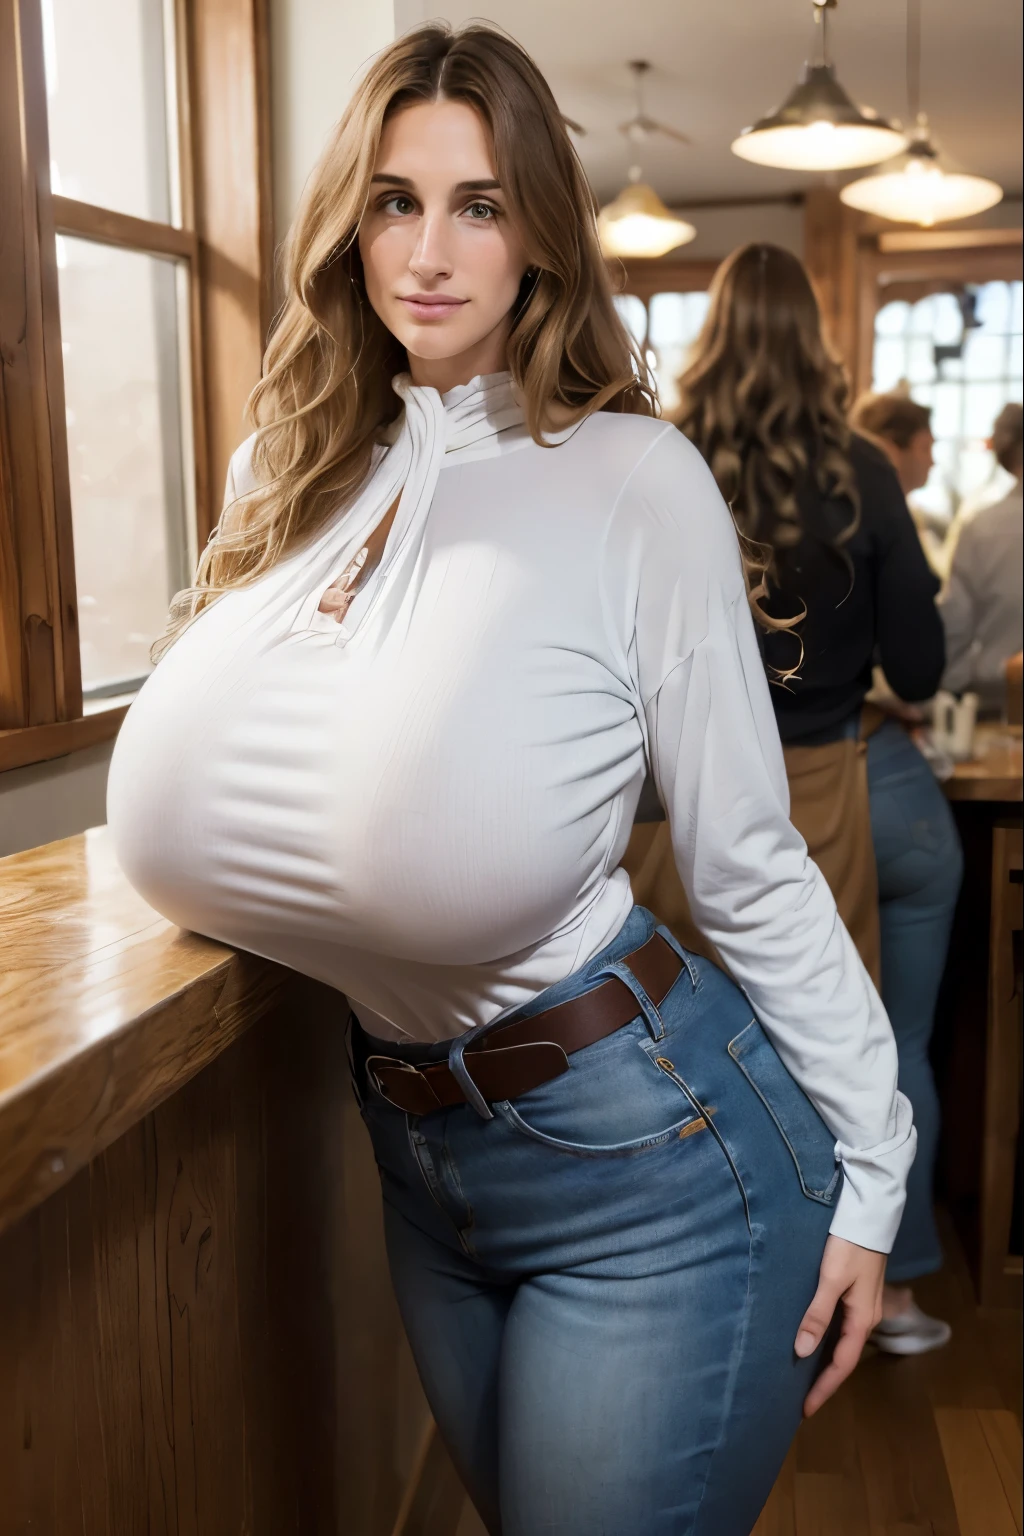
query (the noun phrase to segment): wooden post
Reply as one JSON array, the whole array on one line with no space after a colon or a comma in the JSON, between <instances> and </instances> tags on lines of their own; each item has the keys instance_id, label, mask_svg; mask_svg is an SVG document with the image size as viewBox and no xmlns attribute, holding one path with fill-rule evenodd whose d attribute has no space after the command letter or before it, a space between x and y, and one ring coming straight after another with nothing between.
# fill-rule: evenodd
<instances>
[{"instance_id":1,"label":"wooden post","mask_svg":"<svg viewBox=\"0 0 1024 1536\"><path fill-rule=\"evenodd\" d=\"M852 382L858 378L858 241L862 216L841 203L837 192L827 186L808 190L804 206L804 260L818 296L825 330L828 339L845 364Z\"/></svg>"}]
</instances>

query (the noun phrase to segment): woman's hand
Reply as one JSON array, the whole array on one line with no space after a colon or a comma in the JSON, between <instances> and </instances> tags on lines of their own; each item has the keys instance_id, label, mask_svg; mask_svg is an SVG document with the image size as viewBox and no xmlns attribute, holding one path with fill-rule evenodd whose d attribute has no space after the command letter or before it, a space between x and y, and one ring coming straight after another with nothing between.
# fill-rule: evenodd
<instances>
[{"instance_id":1,"label":"woman's hand","mask_svg":"<svg viewBox=\"0 0 1024 1536\"><path fill-rule=\"evenodd\" d=\"M809 1417L820 1408L856 1367L868 1335L881 1318L886 1256L834 1236L828 1237L823 1255L817 1291L802 1320L794 1346L798 1357L807 1357L817 1348L840 1301L844 1308L841 1333L831 1361L817 1378L804 1403L804 1415Z\"/></svg>"}]
</instances>

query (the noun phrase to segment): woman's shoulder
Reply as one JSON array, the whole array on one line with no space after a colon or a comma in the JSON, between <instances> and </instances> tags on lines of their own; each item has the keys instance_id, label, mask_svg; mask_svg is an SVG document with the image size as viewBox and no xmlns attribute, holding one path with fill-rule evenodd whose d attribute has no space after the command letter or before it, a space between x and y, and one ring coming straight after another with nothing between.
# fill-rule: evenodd
<instances>
[{"instance_id":1,"label":"woman's shoulder","mask_svg":"<svg viewBox=\"0 0 1024 1536\"><path fill-rule=\"evenodd\" d=\"M694 477L702 479L709 473L699 451L670 421L663 418L644 415L597 411L586 419L577 435L581 448L604 471L617 469L623 481L651 486L661 481L674 488Z\"/></svg>"},{"instance_id":2,"label":"woman's shoulder","mask_svg":"<svg viewBox=\"0 0 1024 1536\"><path fill-rule=\"evenodd\" d=\"M907 514L906 501L895 468L883 448L855 431L850 438L848 452L861 495L862 508L867 508L869 515L874 509L891 516L894 510Z\"/></svg>"}]
</instances>

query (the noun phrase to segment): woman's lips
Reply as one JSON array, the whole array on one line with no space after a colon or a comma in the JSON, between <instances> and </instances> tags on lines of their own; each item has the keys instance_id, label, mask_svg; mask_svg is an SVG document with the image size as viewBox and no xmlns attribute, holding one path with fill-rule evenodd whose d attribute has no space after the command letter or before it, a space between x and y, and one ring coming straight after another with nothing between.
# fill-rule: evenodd
<instances>
[{"instance_id":1,"label":"woman's lips","mask_svg":"<svg viewBox=\"0 0 1024 1536\"><path fill-rule=\"evenodd\" d=\"M458 311L467 301L428 296L414 296L412 297L402 297L400 301L415 318L426 321L444 319Z\"/></svg>"}]
</instances>

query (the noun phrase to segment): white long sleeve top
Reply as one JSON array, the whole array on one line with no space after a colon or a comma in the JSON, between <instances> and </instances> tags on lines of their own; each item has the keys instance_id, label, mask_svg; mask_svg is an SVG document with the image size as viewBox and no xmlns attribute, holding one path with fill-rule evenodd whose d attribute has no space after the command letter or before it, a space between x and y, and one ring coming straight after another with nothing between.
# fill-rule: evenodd
<instances>
[{"instance_id":1,"label":"white long sleeve top","mask_svg":"<svg viewBox=\"0 0 1024 1536\"><path fill-rule=\"evenodd\" d=\"M730 515L701 457L673 426L651 418L598 413L540 447L529 437L508 375L491 375L443 395L396 380L406 408L360 495L319 536L250 586L222 595L175 642L133 702L116 744L109 777L108 821L125 874L152 906L180 925L287 964L345 992L370 1032L389 1038L446 1039L530 998L583 965L616 935L633 901L621 861L649 760L671 827L677 862L696 920L721 953L791 1072L834 1133L846 1176L831 1230L872 1249L889 1251L899 1222L915 1140L909 1103L896 1091L897 1059L891 1027L824 882L790 820L782 754ZM318 610L319 599L405 486L382 560L340 624ZM252 487L251 440L233 458L228 497Z\"/></svg>"}]
</instances>

